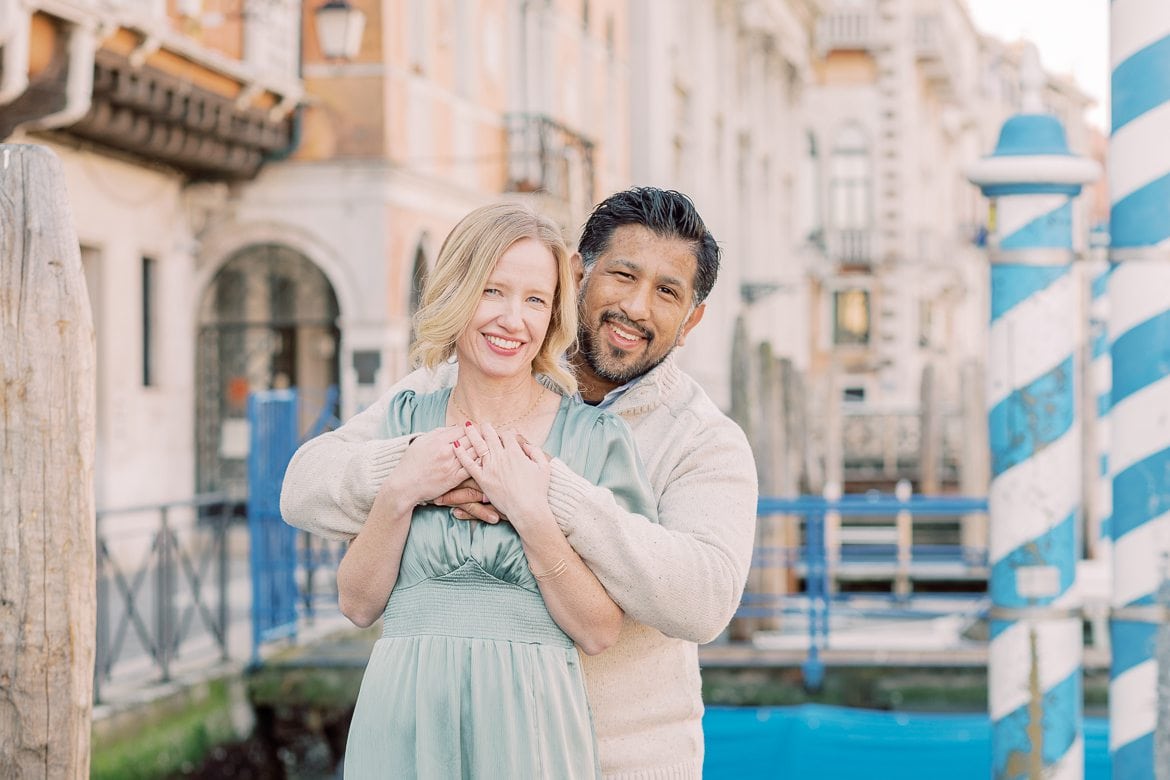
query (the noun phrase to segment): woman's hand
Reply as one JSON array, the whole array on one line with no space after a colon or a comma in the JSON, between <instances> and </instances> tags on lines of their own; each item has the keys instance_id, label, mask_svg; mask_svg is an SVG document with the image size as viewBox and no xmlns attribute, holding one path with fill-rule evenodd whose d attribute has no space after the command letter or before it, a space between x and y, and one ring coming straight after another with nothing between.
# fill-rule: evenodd
<instances>
[{"instance_id":1,"label":"woman's hand","mask_svg":"<svg viewBox=\"0 0 1170 780\"><path fill-rule=\"evenodd\" d=\"M337 579L340 608L343 614L361 628L370 625L382 614L397 579L402 555L415 506L432 500L466 481L468 474L454 454L457 444L469 446L461 425L432 430L413 439L394 469L381 485L362 529L352 541L338 568Z\"/></svg>"},{"instance_id":2,"label":"woman's hand","mask_svg":"<svg viewBox=\"0 0 1170 780\"><path fill-rule=\"evenodd\" d=\"M470 446L456 450L460 463L481 488L494 507L505 513L518 535L542 596L553 618L587 655L599 654L617 641L622 625L622 612L567 540L557 524L548 503L551 468L549 455L514 432L499 434L486 422L481 427L465 426Z\"/></svg>"},{"instance_id":3,"label":"woman's hand","mask_svg":"<svg viewBox=\"0 0 1170 780\"><path fill-rule=\"evenodd\" d=\"M397 466L382 484L378 493L391 492L408 499L412 505L430 502L467 480L469 475L456 456L457 447L467 445L464 426L448 426L420 435L412 441L403 454Z\"/></svg>"},{"instance_id":4,"label":"woman's hand","mask_svg":"<svg viewBox=\"0 0 1170 780\"><path fill-rule=\"evenodd\" d=\"M455 448L455 454L462 467L478 485L493 507L505 515L523 539L530 524L551 517L547 499L551 469L549 456L514 432L497 433L488 422L481 425L465 426L464 431L472 447Z\"/></svg>"}]
</instances>

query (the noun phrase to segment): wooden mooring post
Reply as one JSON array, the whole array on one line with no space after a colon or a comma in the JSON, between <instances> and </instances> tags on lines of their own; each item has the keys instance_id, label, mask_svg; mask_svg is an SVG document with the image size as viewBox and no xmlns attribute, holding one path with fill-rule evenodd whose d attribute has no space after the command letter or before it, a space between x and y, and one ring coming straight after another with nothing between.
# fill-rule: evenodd
<instances>
[{"instance_id":1,"label":"wooden mooring post","mask_svg":"<svg viewBox=\"0 0 1170 780\"><path fill-rule=\"evenodd\" d=\"M0 145L0 778L88 778L95 636L95 529L92 480L95 430L95 345L89 303L61 165L48 149L30 145Z\"/></svg>"}]
</instances>

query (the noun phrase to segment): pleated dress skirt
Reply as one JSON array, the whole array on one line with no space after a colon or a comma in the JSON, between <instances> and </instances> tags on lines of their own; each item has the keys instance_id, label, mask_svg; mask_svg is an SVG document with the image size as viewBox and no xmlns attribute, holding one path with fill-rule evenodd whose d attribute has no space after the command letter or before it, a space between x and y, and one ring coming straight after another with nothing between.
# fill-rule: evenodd
<instances>
[{"instance_id":1,"label":"pleated dress skirt","mask_svg":"<svg viewBox=\"0 0 1170 780\"><path fill-rule=\"evenodd\" d=\"M347 780L382 778L500 778L596 778L601 776L578 650L550 616L539 593L492 576L472 559L449 573L394 591L385 611L383 636L375 645L363 680L349 734L344 769Z\"/></svg>"}]
</instances>

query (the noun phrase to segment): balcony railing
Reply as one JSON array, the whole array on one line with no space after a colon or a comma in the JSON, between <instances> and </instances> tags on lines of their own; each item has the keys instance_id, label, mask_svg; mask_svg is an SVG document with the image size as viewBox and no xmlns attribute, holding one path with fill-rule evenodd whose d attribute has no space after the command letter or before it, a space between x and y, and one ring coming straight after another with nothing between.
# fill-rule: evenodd
<instances>
[{"instance_id":1,"label":"balcony railing","mask_svg":"<svg viewBox=\"0 0 1170 780\"><path fill-rule=\"evenodd\" d=\"M944 95L953 95L957 88L958 72L954 56L946 41L941 17L936 14L920 14L915 17L913 32L916 57L927 80Z\"/></svg>"},{"instance_id":2,"label":"balcony railing","mask_svg":"<svg viewBox=\"0 0 1170 780\"><path fill-rule=\"evenodd\" d=\"M896 413L846 409L843 415L842 428L844 467L847 477L858 479L883 477L887 478L906 475L918 476L922 468L923 441L921 436L922 419L918 410ZM943 413L940 460L941 474L946 481L957 481L961 454L962 421L958 413Z\"/></svg>"},{"instance_id":3,"label":"balcony railing","mask_svg":"<svg viewBox=\"0 0 1170 780\"><path fill-rule=\"evenodd\" d=\"M586 208L593 204L595 196L594 149L593 142L544 115L530 114L510 114L505 118L508 136L508 177L507 190L515 192L537 192L547 194L565 203L578 204Z\"/></svg>"},{"instance_id":4,"label":"balcony railing","mask_svg":"<svg viewBox=\"0 0 1170 780\"><path fill-rule=\"evenodd\" d=\"M822 56L830 51L841 50L865 51L874 48L876 41L874 15L869 8L850 8L827 12L817 21L816 42L818 53Z\"/></svg>"},{"instance_id":5,"label":"balcony railing","mask_svg":"<svg viewBox=\"0 0 1170 780\"><path fill-rule=\"evenodd\" d=\"M827 250L831 259L844 265L868 265L872 263L873 255L873 231L865 229L841 229L829 231L827 235Z\"/></svg>"},{"instance_id":6,"label":"balcony railing","mask_svg":"<svg viewBox=\"0 0 1170 780\"><path fill-rule=\"evenodd\" d=\"M842 411L840 453L846 482L892 481L903 478L917 480L923 475L923 451L935 451L922 442L922 413L915 409L894 410L858 404L845 406ZM943 483L956 483L961 475L963 446L963 420L958 410L952 409L941 411L941 437L935 466ZM826 452L824 417L818 414L809 419L810 445L816 452Z\"/></svg>"}]
</instances>

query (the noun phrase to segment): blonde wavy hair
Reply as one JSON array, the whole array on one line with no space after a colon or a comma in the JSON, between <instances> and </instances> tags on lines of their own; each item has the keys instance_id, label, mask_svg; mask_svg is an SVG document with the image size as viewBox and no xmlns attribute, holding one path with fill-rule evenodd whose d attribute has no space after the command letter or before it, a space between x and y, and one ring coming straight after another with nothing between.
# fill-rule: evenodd
<instances>
[{"instance_id":1,"label":"blonde wavy hair","mask_svg":"<svg viewBox=\"0 0 1170 780\"><path fill-rule=\"evenodd\" d=\"M444 240L435 265L425 284L420 307L414 318L416 338L410 352L412 364L434 368L452 356L458 338L470 324L488 278L502 255L517 242L524 239L534 239L550 251L556 261L557 279L548 331L532 365L534 374L542 374L564 394L574 394L578 384L566 360L566 352L575 342L577 335L576 283L570 262L570 255L558 224L521 202L506 201L477 208L461 219Z\"/></svg>"}]
</instances>

